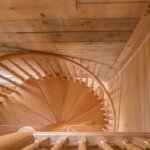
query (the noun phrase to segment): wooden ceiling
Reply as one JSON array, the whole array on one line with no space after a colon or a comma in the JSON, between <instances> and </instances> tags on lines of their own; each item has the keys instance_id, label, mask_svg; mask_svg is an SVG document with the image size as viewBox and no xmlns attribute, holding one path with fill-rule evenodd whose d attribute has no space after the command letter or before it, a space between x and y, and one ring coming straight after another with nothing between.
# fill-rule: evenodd
<instances>
[{"instance_id":1,"label":"wooden ceiling","mask_svg":"<svg viewBox=\"0 0 150 150\"><path fill-rule=\"evenodd\" d=\"M18 51L44 51L72 57L76 57L85 60L87 59L98 63L100 70L99 75L104 81L107 75L114 69L113 66L117 59L119 57L131 35L141 17L148 13L149 6L150 0L33 0L29 2L25 0L0 0L0 55Z\"/></svg>"}]
</instances>

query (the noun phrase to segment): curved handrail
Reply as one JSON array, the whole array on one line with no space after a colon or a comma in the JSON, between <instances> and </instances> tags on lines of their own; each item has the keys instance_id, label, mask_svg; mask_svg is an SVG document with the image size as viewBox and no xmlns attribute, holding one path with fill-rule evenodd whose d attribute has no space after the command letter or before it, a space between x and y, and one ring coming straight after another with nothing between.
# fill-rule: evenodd
<instances>
[{"instance_id":1,"label":"curved handrail","mask_svg":"<svg viewBox=\"0 0 150 150\"><path fill-rule=\"evenodd\" d=\"M78 68L85 72L87 74L98 83L101 89L103 90L107 97L112 108L113 118L113 131L115 131L116 125L116 114L115 109L112 98L111 97L109 93L100 79L89 70L85 67L78 63L65 57L58 56L57 54L51 54L44 52L24 52L22 53L16 53L5 55L0 57L0 61L6 60L12 58L19 56L26 56L37 55L44 56L49 57L47 56L54 58L56 61L57 59L70 63L72 65L73 65ZM1 63L0 65L1 67Z\"/></svg>"}]
</instances>

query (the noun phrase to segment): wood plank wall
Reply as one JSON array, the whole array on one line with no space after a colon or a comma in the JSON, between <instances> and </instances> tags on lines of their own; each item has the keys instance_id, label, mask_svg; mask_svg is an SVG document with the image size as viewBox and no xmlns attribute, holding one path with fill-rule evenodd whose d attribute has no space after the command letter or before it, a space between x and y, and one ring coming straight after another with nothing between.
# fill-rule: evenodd
<instances>
[{"instance_id":1,"label":"wood plank wall","mask_svg":"<svg viewBox=\"0 0 150 150\"><path fill-rule=\"evenodd\" d=\"M109 87L111 95L115 103L116 108L117 107L117 103L120 104L120 108L119 125L118 131L143 132L150 132L150 38L149 38L126 66L117 76L114 80L110 82Z\"/></svg>"}]
</instances>

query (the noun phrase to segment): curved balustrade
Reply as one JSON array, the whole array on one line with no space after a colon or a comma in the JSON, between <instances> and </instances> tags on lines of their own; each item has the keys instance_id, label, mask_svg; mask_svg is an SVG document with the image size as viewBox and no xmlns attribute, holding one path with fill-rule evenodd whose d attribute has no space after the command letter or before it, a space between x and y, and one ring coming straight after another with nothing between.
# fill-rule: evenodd
<instances>
[{"instance_id":1,"label":"curved balustrade","mask_svg":"<svg viewBox=\"0 0 150 150\"><path fill-rule=\"evenodd\" d=\"M18 90L16 90L18 87L22 89L24 88L24 83L30 84L30 81L37 80L42 80L45 78L55 77L59 76L65 79L74 81L87 86L88 87L90 92L93 92L95 96L96 95L98 100L100 100L100 105L102 105L105 113L103 114L105 119L106 124L105 125L104 131L115 131L116 123L116 116L113 102L107 90L103 84L89 69L85 67L81 64L67 58L66 58L51 54L38 52L29 52L25 53L19 53L7 55L0 57L0 96L5 98L13 95L13 93L20 94Z\"/></svg>"}]
</instances>

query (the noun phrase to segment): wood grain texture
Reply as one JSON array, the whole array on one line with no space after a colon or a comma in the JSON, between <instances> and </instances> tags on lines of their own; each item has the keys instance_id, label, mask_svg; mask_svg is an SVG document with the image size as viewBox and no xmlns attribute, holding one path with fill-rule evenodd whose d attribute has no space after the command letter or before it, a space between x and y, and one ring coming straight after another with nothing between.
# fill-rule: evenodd
<instances>
[{"instance_id":1,"label":"wood grain texture","mask_svg":"<svg viewBox=\"0 0 150 150\"><path fill-rule=\"evenodd\" d=\"M71 32L80 31L129 31L133 30L139 19L133 18L135 19L56 19L32 20L14 21L12 20L0 21L0 33L16 33L22 32L20 33L33 32L66 32L73 31Z\"/></svg>"},{"instance_id":2,"label":"wood grain texture","mask_svg":"<svg viewBox=\"0 0 150 150\"><path fill-rule=\"evenodd\" d=\"M119 126L119 131L134 132L149 132L150 130L149 125L150 121L149 116L150 101L149 103L150 97L150 40L148 39L142 47L125 68L112 83L110 87L112 95L113 95L114 99L120 103L121 100ZM114 91L116 94L113 93L113 89ZM117 84L112 84L114 83L119 83Z\"/></svg>"},{"instance_id":3,"label":"wood grain texture","mask_svg":"<svg viewBox=\"0 0 150 150\"><path fill-rule=\"evenodd\" d=\"M125 3L117 2L119 3L112 3L111 1L106 3L102 1L104 3L98 3L98 4L93 2L91 3L82 2L78 3L77 4L75 0L66 0L62 1L60 0L54 1L56 0L47 1L45 0L41 2L40 0L34 0L29 4L24 0L21 1L17 0L7 0L4 2L0 2L1 10L0 16L0 20L29 20L44 19L48 18L49 19L61 19L90 18L139 18L144 15L145 11L149 8L147 8L149 2L141 3L141 1L137 1L136 3L131 2L133 1L128 1ZM134 12L133 10L134 7Z\"/></svg>"}]
</instances>

